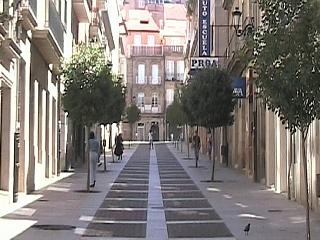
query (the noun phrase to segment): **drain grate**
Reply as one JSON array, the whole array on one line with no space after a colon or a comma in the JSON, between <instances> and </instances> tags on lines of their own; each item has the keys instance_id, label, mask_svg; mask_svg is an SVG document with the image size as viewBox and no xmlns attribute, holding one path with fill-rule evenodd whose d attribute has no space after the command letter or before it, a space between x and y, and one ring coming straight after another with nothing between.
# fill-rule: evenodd
<instances>
[{"instance_id":1,"label":"drain grate","mask_svg":"<svg viewBox=\"0 0 320 240\"><path fill-rule=\"evenodd\" d=\"M72 192L83 193L100 193L101 191L94 190L90 190L89 192L86 190L75 190Z\"/></svg>"},{"instance_id":2,"label":"drain grate","mask_svg":"<svg viewBox=\"0 0 320 240\"><path fill-rule=\"evenodd\" d=\"M46 199L40 199L36 201L43 202L48 202L50 200Z\"/></svg>"},{"instance_id":3,"label":"drain grate","mask_svg":"<svg viewBox=\"0 0 320 240\"><path fill-rule=\"evenodd\" d=\"M44 224L42 225L33 225L32 228L42 230L61 231L59 230L72 230L76 228L75 226L67 225L51 224Z\"/></svg>"},{"instance_id":4,"label":"drain grate","mask_svg":"<svg viewBox=\"0 0 320 240\"><path fill-rule=\"evenodd\" d=\"M283 210L279 209L269 209L268 212L283 212Z\"/></svg>"},{"instance_id":5,"label":"drain grate","mask_svg":"<svg viewBox=\"0 0 320 240\"><path fill-rule=\"evenodd\" d=\"M151 209L164 209L164 207L162 206L151 206Z\"/></svg>"}]
</instances>

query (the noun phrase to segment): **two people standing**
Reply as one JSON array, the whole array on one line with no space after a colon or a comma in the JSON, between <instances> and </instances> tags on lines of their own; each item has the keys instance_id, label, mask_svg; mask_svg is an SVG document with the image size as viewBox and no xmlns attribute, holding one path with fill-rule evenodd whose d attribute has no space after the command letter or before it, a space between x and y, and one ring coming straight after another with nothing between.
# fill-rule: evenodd
<instances>
[{"instance_id":1,"label":"two people standing","mask_svg":"<svg viewBox=\"0 0 320 240\"><path fill-rule=\"evenodd\" d=\"M118 160L122 160L123 150L124 149L123 142L122 134L121 133L117 135L115 139L115 148L114 153L118 158Z\"/></svg>"}]
</instances>

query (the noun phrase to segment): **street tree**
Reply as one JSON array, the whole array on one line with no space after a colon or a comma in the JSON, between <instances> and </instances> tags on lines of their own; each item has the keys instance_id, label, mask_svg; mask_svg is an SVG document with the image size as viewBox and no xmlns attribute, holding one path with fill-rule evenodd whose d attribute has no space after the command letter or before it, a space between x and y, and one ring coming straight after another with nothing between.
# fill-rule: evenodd
<instances>
[{"instance_id":1,"label":"street tree","mask_svg":"<svg viewBox=\"0 0 320 240\"><path fill-rule=\"evenodd\" d=\"M123 115L125 106L125 87L123 86L122 79L117 77L118 76L113 76L113 80L111 90L109 94L109 98L108 102L105 103L105 111L104 111L102 116L101 117L102 121L99 123L104 126L104 130L105 129L109 123L109 143L111 143L111 146L112 158L114 162L113 150L112 139L112 124L115 123L119 124ZM104 163L104 169L106 172L106 166L107 166L105 154L105 136L104 139L103 143Z\"/></svg>"},{"instance_id":2,"label":"street tree","mask_svg":"<svg viewBox=\"0 0 320 240\"><path fill-rule=\"evenodd\" d=\"M178 96L175 96L174 100L171 105L168 106L166 110L166 120L169 124L172 129L176 129L179 126L183 126L185 123L185 115L182 106L181 102Z\"/></svg>"},{"instance_id":3,"label":"street tree","mask_svg":"<svg viewBox=\"0 0 320 240\"><path fill-rule=\"evenodd\" d=\"M194 122L200 126L202 126L211 129L212 136L212 140L214 140L214 135L215 129L219 127L232 125L234 120L233 113L235 102L233 98L233 90L231 84L231 79L229 75L226 71L215 68L207 68L196 73L191 82L187 87L187 95L182 98L188 97L187 101L188 105L187 108L191 113L191 117ZM211 181L214 181L215 159L215 154L213 150L213 160Z\"/></svg>"},{"instance_id":4,"label":"street tree","mask_svg":"<svg viewBox=\"0 0 320 240\"><path fill-rule=\"evenodd\" d=\"M299 132L302 140L302 157L304 176L304 181L306 204L306 239L310 240L309 198L308 175L308 169L306 149L306 141L311 123L320 116L320 18L319 1L313 0L260 0L260 8L263 13L261 26L258 28L254 38L254 57L253 66L258 75L256 83L261 96L265 101L269 109L273 111L292 134Z\"/></svg>"},{"instance_id":5,"label":"street tree","mask_svg":"<svg viewBox=\"0 0 320 240\"><path fill-rule=\"evenodd\" d=\"M70 59L64 62L61 68L61 73L64 85L64 92L62 96L62 102L64 109L67 113L69 118L75 123L86 127L86 137L87 139L89 128L96 123L100 123L103 119L105 107L110 100L110 95L113 86L111 70L105 63L105 57L103 51L100 47L93 44L88 46L80 43L77 47L75 52ZM89 191L90 179L90 167L89 160L87 160L88 166L87 191ZM86 155L88 158L88 153Z\"/></svg>"},{"instance_id":6,"label":"street tree","mask_svg":"<svg viewBox=\"0 0 320 240\"><path fill-rule=\"evenodd\" d=\"M135 104L131 104L126 110L126 117L130 126L131 136L131 140L133 140L133 126L136 122L140 120L141 116L141 114L140 110Z\"/></svg>"}]
</instances>

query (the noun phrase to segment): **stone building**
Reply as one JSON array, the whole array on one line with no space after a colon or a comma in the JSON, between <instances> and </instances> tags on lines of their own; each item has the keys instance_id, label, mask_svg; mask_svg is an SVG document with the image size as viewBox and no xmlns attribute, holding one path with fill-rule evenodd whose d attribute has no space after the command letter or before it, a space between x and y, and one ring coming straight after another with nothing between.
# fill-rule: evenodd
<instances>
[{"instance_id":1,"label":"stone building","mask_svg":"<svg viewBox=\"0 0 320 240\"><path fill-rule=\"evenodd\" d=\"M169 4L161 2L143 1L128 1L125 7L125 23L128 34L125 40L126 47L127 93L127 105L136 104L139 108L141 112L141 120L135 124L132 134L128 124L124 124L123 129L125 139L130 139L132 135L137 140L148 140L148 131L152 128L155 140L163 140L167 139L166 122L165 117L166 107L172 103L175 90L178 84L182 82L184 78L184 62L183 55L185 39L185 8L183 4Z\"/></svg>"}]
</instances>

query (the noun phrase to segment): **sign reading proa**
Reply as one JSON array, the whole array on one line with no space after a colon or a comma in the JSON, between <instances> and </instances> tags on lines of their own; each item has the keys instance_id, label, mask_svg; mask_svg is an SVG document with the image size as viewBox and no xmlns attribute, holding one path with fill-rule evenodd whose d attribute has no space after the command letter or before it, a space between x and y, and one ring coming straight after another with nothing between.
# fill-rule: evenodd
<instances>
[{"instance_id":1,"label":"sign reading proa","mask_svg":"<svg viewBox=\"0 0 320 240\"><path fill-rule=\"evenodd\" d=\"M217 67L217 59L213 57L191 57L191 64L190 68L191 70L207 68L213 68Z\"/></svg>"}]
</instances>

